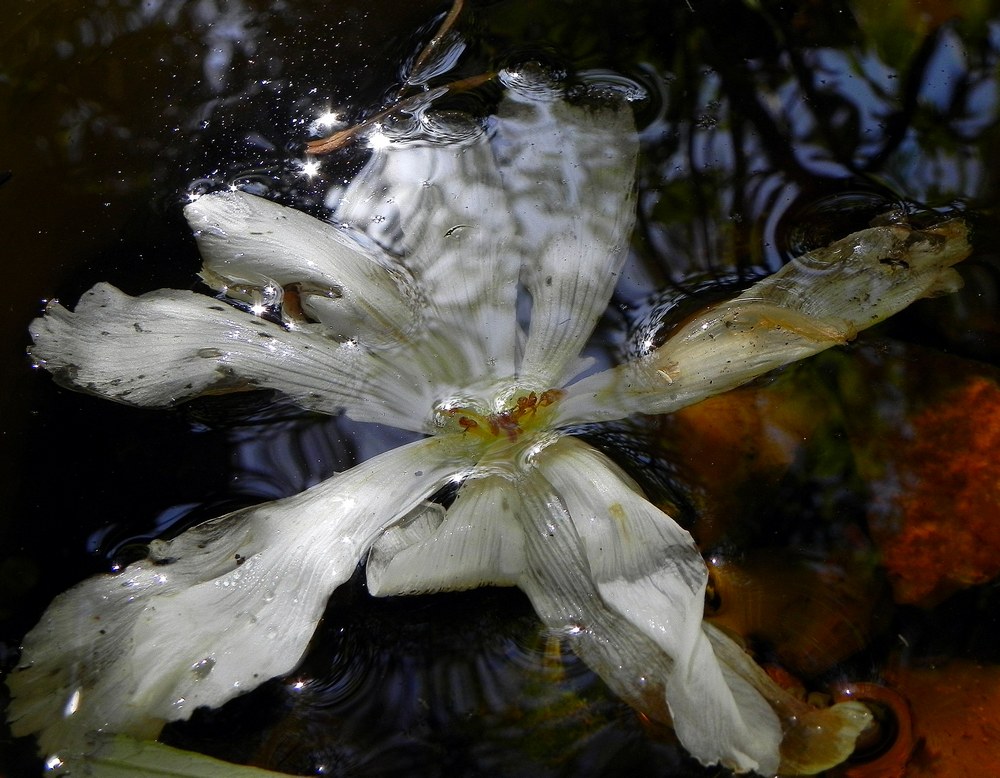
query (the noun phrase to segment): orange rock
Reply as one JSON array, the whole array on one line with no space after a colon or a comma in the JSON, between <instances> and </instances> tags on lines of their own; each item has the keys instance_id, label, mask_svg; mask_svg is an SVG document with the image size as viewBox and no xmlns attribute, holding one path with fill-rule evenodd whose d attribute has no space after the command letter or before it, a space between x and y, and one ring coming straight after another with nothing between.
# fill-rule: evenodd
<instances>
[{"instance_id":1,"label":"orange rock","mask_svg":"<svg viewBox=\"0 0 1000 778\"><path fill-rule=\"evenodd\" d=\"M876 508L870 521L871 532L880 547L897 602L931 605L959 589L989 581L1000 573L1000 386L992 379L975 375L912 417L910 439L899 440L890 453L894 484L883 483L882 491L890 493L889 503Z\"/></svg>"},{"instance_id":2,"label":"orange rock","mask_svg":"<svg viewBox=\"0 0 1000 778\"><path fill-rule=\"evenodd\" d=\"M809 440L815 437L828 418L829 399L824 392L803 391L802 382L811 388L813 376L789 371L768 382L747 386L710 398L659 419L661 436L677 465L681 481L690 489L700 518L693 531L701 547L709 547L720 541L731 527L757 502L766 501Z\"/></svg>"},{"instance_id":3,"label":"orange rock","mask_svg":"<svg viewBox=\"0 0 1000 778\"><path fill-rule=\"evenodd\" d=\"M1000 666L982 665L969 661L955 660L942 667L932 668L900 668L889 674L890 684L909 699L918 743L905 774L907 778L981 778L1000 775Z\"/></svg>"},{"instance_id":4,"label":"orange rock","mask_svg":"<svg viewBox=\"0 0 1000 778\"><path fill-rule=\"evenodd\" d=\"M706 606L706 620L754 645L767 648L787 671L807 677L815 676L864 648L873 632L873 613L878 607L879 589L867 566L838 564L832 561L818 563L786 550L761 550L741 554L739 559L729 560L715 554L707 559L710 573L709 597ZM781 678L771 675L779 685L786 686Z\"/></svg>"}]
</instances>

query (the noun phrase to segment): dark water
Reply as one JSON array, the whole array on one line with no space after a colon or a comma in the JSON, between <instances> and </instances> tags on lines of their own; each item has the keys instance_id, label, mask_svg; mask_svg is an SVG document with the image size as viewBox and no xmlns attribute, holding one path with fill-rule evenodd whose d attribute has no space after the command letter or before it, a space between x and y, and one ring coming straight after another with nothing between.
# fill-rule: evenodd
<instances>
[{"instance_id":1,"label":"dark water","mask_svg":"<svg viewBox=\"0 0 1000 778\"><path fill-rule=\"evenodd\" d=\"M1000 361L997 236L1000 12L990 4L616 2L469 2L435 84L536 61L580 90L624 92L634 98L641 130L640 211L632 261L598 336L624 350L630 328L735 288L894 209L917 221L964 211L976 226L976 255L961 268L967 286L956 296L919 304L848 350L788 371L777 382L801 416L823 418L778 477L762 486L753 470L711 474L712 449L693 449L674 426L595 430L591 439L634 472L649 492L700 533L707 553L753 567L762 554L783 570L841 564L857 586L831 606L863 636L851 644L804 621L799 632L761 645L820 691L837 679L876 679L904 641L910 660L957 656L997 662L997 591L989 582L958 592L932 608L893 605L879 565L855 566L858 556L874 556L868 522L881 482L858 459L869 437L897 432L926 392L944 394L973 370L993 378ZM269 396L195 403L176 411L141 411L61 390L23 358L28 323L53 296L70 303L99 279L136 293L164 286L194 288L199 259L179 209L188 193L238 185L314 212L364 161L355 150L334 154L313 178L302 175L303 145L316 118L330 108L357 122L391 103L448 5L422 2L79 2L36 0L0 8L0 173L0 208L7 291L2 322L3 393L0 540L0 662L12 666L20 639L54 595L86 576L136 558L144 541L243 505L295 492L354 462L359 448L392 444L391 433L300 414ZM167 742L285 771L342 775L706 775L661 731L650 731L575 658L549 643L518 592L487 591L401 601L371 601L358 580L340 590L300 672L164 732ZM0 735L0 759L12 776L36 772L31 745ZM451 107L482 112L496 96L488 90L452 99ZM863 603L846 617L839 605L853 597ZM761 583L763 607L780 608Z\"/></svg>"}]
</instances>

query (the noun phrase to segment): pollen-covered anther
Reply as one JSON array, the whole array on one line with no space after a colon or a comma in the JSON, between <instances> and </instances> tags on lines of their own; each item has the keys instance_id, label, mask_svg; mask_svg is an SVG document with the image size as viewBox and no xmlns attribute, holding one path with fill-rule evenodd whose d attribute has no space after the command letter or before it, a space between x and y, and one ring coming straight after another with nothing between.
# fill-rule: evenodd
<instances>
[{"instance_id":1,"label":"pollen-covered anther","mask_svg":"<svg viewBox=\"0 0 1000 778\"><path fill-rule=\"evenodd\" d=\"M481 413L466 407L447 409L446 414L455 419L464 432L485 438L505 437L510 441L516 441L525 430L534 426L531 421L535 419L541 410L552 405L565 393L558 389L549 389L540 394L533 391L515 398L513 404L502 410L491 413Z\"/></svg>"}]
</instances>

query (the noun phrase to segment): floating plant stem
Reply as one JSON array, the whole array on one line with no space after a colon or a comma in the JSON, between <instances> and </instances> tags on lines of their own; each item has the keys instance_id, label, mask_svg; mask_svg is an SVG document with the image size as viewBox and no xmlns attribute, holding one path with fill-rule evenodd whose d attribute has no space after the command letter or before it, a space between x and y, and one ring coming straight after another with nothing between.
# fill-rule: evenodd
<instances>
[{"instance_id":1,"label":"floating plant stem","mask_svg":"<svg viewBox=\"0 0 1000 778\"><path fill-rule=\"evenodd\" d=\"M448 93L455 93L473 89L495 78L496 73L488 72L462 79L407 97L406 92L414 88L413 77L417 75L440 47L447 34L455 25L464 7L464 0L454 0L451 8L434 35L417 56L412 67L410 76L407 80L405 88L401 90L394 104L363 121L355 125L338 131L326 137L307 142L306 152L313 155L324 155L345 147L358 135L386 120L389 116L425 105L431 100Z\"/></svg>"},{"instance_id":2,"label":"floating plant stem","mask_svg":"<svg viewBox=\"0 0 1000 778\"><path fill-rule=\"evenodd\" d=\"M449 93L467 91L478 87L497 77L495 72L486 72L434 88L428 92L402 99L365 120L349 127L338 131L324 138L306 142L306 153L318 156L328 154L345 147L359 135L377 126L390 116L426 105L429 101Z\"/></svg>"},{"instance_id":3,"label":"floating plant stem","mask_svg":"<svg viewBox=\"0 0 1000 778\"><path fill-rule=\"evenodd\" d=\"M451 8L435 34L415 59L408 82L421 71L425 64L435 53L448 33L456 23L463 9L464 0L454 0Z\"/></svg>"}]
</instances>

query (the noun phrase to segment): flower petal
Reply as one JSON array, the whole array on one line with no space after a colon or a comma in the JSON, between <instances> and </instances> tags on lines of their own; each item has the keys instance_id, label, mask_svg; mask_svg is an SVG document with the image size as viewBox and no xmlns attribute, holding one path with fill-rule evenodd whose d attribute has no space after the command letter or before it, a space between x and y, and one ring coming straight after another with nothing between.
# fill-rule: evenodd
<instances>
[{"instance_id":1,"label":"flower petal","mask_svg":"<svg viewBox=\"0 0 1000 778\"><path fill-rule=\"evenodd\" d=\"M546 623L562 632L585 661L600 674L616 693L653 718L671 719L682 744L703 764L719 763L739 771L756 770L767 775L777 770L782 728L766 700L745 681L723 671L701 626L707 570L691 536L642 497L632 482L601 453L572 438L563 438L536 455L537 470L528 475L521 490L523 520L531 525L526 534L529 570L520 583Z\"/></svg>"},{"instance_id":2,"label":"flower petal","mask_svg":"<svg viewBox=\"0 0 1000 778\"><path fill-rule=\"evenodd\" d=\"M863 703L851 701L838 703L828 707L815 707L795 697L777 685L749 655L718 628L706 622L703 626L703 630L720 662L731 689L741 684L767 699L781 719L784 734L781 746L780 775L814 775L842 763L853 753L858 736L872 721L872 715Z\"/></svg>"},{"instance_id":3,"label":"flower petal","mask_svg":"<svg viewBox=\"0 0 1000 778\"><path fill-rule=\"evenodd\" d=\"M154 738L165 720L187 719L198 706L217 706L270 678L291 671L304 652L331 592L351 576L379 530L441 486L456 468L453 440L432 437L388 452L296 496L242 510L198 526L169 541L153 541L148 559L130 565L123 573L92 578L56 598L24 642L21 664L7 679L13 697L9 714L15 734L37 733L46 752L77 746L91 729Z\"/></svg>"},{"instance_id":4,"label":"flower petal","mask_svg":"<svg viewBox=\"0 0 1000 778\"><path fill-rule=\"evenodd\" d=\"M46 315L32 322L32 356L63 384L128 404L143 406L169 406L204 392L261 388L280 390L303 407L332 414L344 409L356 420L381 422L409 430L421 429L437 388L432 378L421 373L420 365L382 352L372 352L352 341L341 343L311 333L290 330L206 296L179 290L161 290L133 298L106 284L99 284L84 294L73 313L54 302L48 306Z\"/></svg>"},{"instance_id":5,"label":"flower petal","mask_svg":"<svg viewBox=\"0 0 1000 778\"><path fill-rule=\"evenodd\" d=\"M561 99L541 100L534 93L523 96L512 90L499 108L497 121L501 176L518 222L525 261L522 277L532 297L531 323L520 372L527 382L544 387L560 386L578 370L577 358L609 301L625 259L635 211L633 186L638 143L632 113L627 104L612 108L573 106Z\"/></svg>"},{"instance_id":6,"label":"flower petal","mask_svg":"<svg viewBox=\"0 0 1000 778\"><path fill-rule=\"evenodd\" d=\"M486 585L514 585L525 567L523 531L514 516L511 495L515 487L507 478L500 476L468 478L460 489L455 501L447 510L437 505L426 507L407 524L402 522L390 528L374 543L367 565L368 591L377 596L425 593L466 589Z\"/></svg>"},{"instance_id":7,"label":"flower petal","mask_svg":"<svg viewBox=\"0 0 1000 778\"><path fill-rule=\"evenodd\" d=\"M420 322L417 292L404 268L387 255L352 240L348 232L299 211L241 191L209 193L186 206L183 212L193 230L203 259L206 281L218 279L228 285L246 283L253 285L270 282L296 291L301 310L330 329L338 337L359 339L365 344L402 341ZM225 285L210 284L225 292Z\"/></svg>"},{"instance_id":8,"label":"flower petal","mask_svg":"<svg viewBox=\"0 0 1000 778\"><path fill-rule=\"evenodd\" d=\"M481 128L468 122L457 127L445 126L445 119L432 113L423 115L420 139L394 139L377 151L347 189L335 214L337 219L367 232L373 239L402 258L402 262L417 280L433 312L427 315L428 337L459 344L465 349L463 363L454 365L453 377L465 384L514 374L518 338L515 309L520 259L513 244L515 231L487 137Z\"/></svg>"},{"instance_id":9,"label":"flower petal","mask_svg":"<svg viewBox=\"0 0 1000 778\"><path fill-rule=\"evenodd\" d=\"M559 410L559 425L617 419L636 413L667 413L735 387L768 371L851 340L859 331L882 321L922 297L956 289L960 280L951 266L970 255L966 223L955 218L922 232L903 225L875 227L855 233L822 249L798 257L733 300L710 309L688 322L662 346L634 361L587 378L569 387Z\"/></svg>"}]
</instances>

